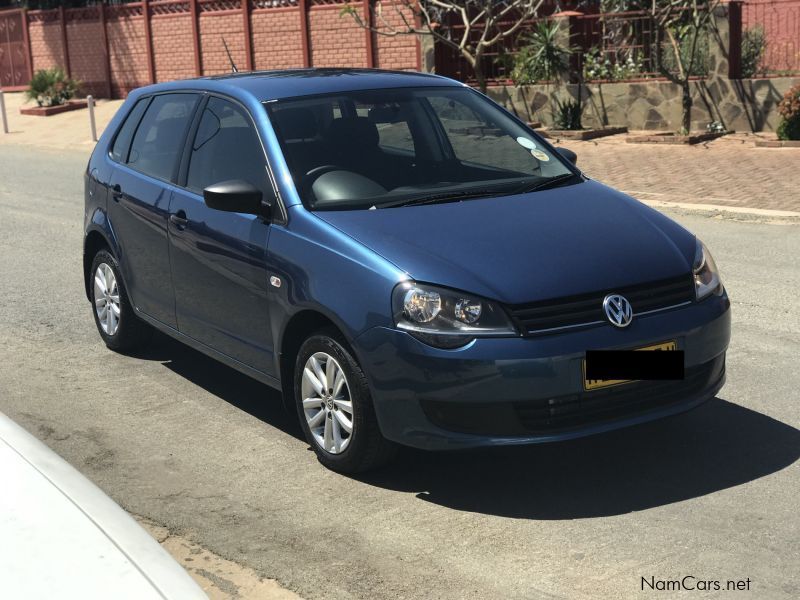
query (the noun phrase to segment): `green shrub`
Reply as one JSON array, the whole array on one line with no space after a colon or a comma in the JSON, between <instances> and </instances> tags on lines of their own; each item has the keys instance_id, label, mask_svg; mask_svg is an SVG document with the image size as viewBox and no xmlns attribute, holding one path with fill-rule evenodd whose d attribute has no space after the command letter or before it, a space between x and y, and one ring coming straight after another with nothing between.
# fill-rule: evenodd
<instances>
[{"instance_id":1,"label":"green shrub","mask_svg":"<svg viewBox=\"0 0 800 600\"><path fill-rule=\"evenodd\" d=\"M575 100L567 100L563 102L554 97L553 101L556 105L556 109L553 115L555 129L570 130L579 130L583 129L581 119L582 108L580 103Z\"/></svg>"},{"instance_id":2,"label":"green shrub","mask_svg":"<svg viewBox=\"0 0 800 600\"><path fill-rule=\"evenodd\" d=\"M758 24L744 31L741 47L741 69L743 78L750 78L756 76L760 71L761 62L767 47L767 41L765 32L763 27Z\"/></svg>"},{"instance_id":3,"label":"green shrub","mask_svg":"<svg viewBox=\"0 0 800 600\"><path fill-rule=\"evenodd\" d=\"M515 57L511 78L516 85L522 85L540 82L552 82L560 80L570 69L570 56L574 50L568 46L563 44L560 39L558 22L552 21L539 21L531 33L524 37L522 41L523 45Z\"/></svg>"},{"instance_id":4,"label":"green shrub","mask_svg":"<svg viewBox=\"0 0 800 600\"><path fill-rule=\"evenodd\" d=\"M593 47L583 55L583 76L586 81L601 80L616 81L640 78L643 70L643 60L640 52L616 52L613 61L597 47Z\"/></svg>"},{"instance_id":5,"label":"green shrub","mask_svg":"<svg viewBox=\"0 0 800 600\"><path fill-rule=\"evenodd\" d=\"M75 96L79 88L79 83L66 75L60 67L39 70L34 73L26 93L27 98L36 102L38 106L54 106L63 104Z\"/></svg>"},{"instance_id":6,"label":"green shrub","mask_svg":"<svg viewBox=\"0 0 800 600\"><path fill-rule=\"evenodd\" d=\"M800 140L800 83L788 90L781 101L778 106L778 111L782 118L782 120L777 130L778 138L782 140Z\"/></svg>"}]
</instances>

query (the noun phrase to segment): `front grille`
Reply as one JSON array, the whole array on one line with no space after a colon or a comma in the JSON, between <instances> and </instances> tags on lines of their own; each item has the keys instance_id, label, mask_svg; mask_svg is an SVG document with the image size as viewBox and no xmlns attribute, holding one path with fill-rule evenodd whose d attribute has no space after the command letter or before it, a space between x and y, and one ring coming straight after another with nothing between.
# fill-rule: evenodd
<instances>
[{"instance_id":1,"label":"front grille","mask_svg":"<svg viewBox=\"0 0 800 600\"><path fill-rule=\"evenodd\" d=\"M610 293L621 294L631 303L635 315L647 312L660 310L692 301L695 294L694 283L690 274L681 276L638 285L555 299L526 304L509 306L509 311L515 323L523 333L531 335L547 333L551 330L567 327L586 326L606 321L602 306L605 296Z\"/></svg>"},{"instance_id":2,"label":"front grille","mask_svg":"<svg viewBox=\"0 0 800 600\"><path fill-rule=\"evenodd\" d=\"M639 415L686 401L720 380L725 372L725 358L724 354L708 362L686 370L685 379L678 381L639 381L605 389L529 401L466 403L422 400L421 404L427 416L435 425L451 431L481 435L512 436L531 434L552 434Z\"/></svg>"}]
</instances>

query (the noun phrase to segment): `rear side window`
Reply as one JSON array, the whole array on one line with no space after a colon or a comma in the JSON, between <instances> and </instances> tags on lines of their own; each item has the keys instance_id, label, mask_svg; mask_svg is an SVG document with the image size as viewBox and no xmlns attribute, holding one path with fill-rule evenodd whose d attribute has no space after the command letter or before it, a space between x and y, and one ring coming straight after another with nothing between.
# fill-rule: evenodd
<instances>
[{"instance_id":1,"label":"rear side window","mask_svg":"<svg viewBox=\"0 0 800 600\"><path fill-rule=\"evenodd\" d=\"M127 162L128 157L128 153L133 136L150 99L145 97L137 102L125 120L116 137L112 148L111 155L114 160L118 162Z\"/></svg>"},{"instance_id":2,"label":"rear side window","mask_svg":"<svg viewBox=\"0 0 800 600\"><path fill-rule=\"evenodd\" d=\"M184 137L195 109L199 96L195 94L165 94L154 97L146 111L132 141L128 162L131 167L148 175L165 180L171 180L183 146Z\"/></svg>"},{"instance_id":3,"label":"rear side window","mask_svg":"<svg viewBox=\"0 0 800 600\"><path fill-rule=\"evenodd\" d=\"M213 96L208 102L204 111L195 137L187 178L187 187L198 193L210 185L230 180L241 180L246 181L266 192L270 189L264 153L251 120L245 110L233 103Z\"/></svg>"}]
</instances>

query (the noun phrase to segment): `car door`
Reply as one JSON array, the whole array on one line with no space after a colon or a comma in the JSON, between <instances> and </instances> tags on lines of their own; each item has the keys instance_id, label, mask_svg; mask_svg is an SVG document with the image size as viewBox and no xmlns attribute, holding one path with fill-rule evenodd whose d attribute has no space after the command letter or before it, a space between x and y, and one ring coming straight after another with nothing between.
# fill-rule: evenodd
<instances>
[{"instance_id":1,"label":"car door","mask_svg":"<svg viewBox=\"0 0 800 600\"><path fill-rule=\"evenodd\" d=\"M268 175L264 151L250 115L240 104L212 95L204 107L191 144L187 146L188 164L183 167L185 184L173 193L170 208L171 271L175 294L178 328L180 332L250 367L273 375L273 352L268 314L266 255L270 225L263 217L211 209L203 202L203 189L213 184L231 180L247 181L272 196L273 192Z\"/></svg>"},{"instance_id":2,"label":"car door","mask_svg":"<svg viewBox=\"0 0 800 600\"><path fill-rule=\"evenodd\" d=\"M119 243L121 268L128 292L135 307L147 315L171 327L176 327L174 290L171 282L167 226L169 213L169 204L187 131L200 98L199 94L173 93L160 95L141 100L132 110L129 120L138 112L143 112L142 118L129 129L127 120L117 137L123 140L113 146L111 157L116 163L109 182L110 192L108 206L109 218ZM132 136L128 147L125 136Z\"/></svg>"}]
</instances>

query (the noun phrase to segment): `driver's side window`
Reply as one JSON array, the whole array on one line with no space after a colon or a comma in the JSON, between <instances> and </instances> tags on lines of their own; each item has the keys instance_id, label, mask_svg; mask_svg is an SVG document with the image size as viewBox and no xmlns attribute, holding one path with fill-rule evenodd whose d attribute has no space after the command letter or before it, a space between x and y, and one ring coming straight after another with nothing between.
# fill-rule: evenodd
<instances>
[{"instance_id":1,"label":"driver's side window","mask_svg":"<svg viewBox=\"0 0 800 600\"><path fill-rule=\"evenodd\" d=\"M187 179L187 188L201 194L206 187L223 181L234 180L246 181L265 191L269 191L269 184L264 153L251 119L244 109L233 103L213 96L205 107L193 144Z\"/></svg>"}]
</instances>

